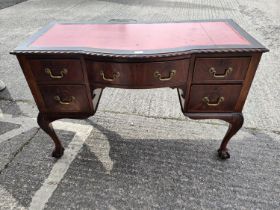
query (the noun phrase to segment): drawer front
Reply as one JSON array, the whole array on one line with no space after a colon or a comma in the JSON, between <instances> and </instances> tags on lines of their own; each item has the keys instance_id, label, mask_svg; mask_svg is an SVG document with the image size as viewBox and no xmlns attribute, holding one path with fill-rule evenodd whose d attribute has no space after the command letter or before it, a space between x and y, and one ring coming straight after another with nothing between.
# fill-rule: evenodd
<instances>
[{"instance_id":1,"label":"drawer front","mask_svg":"<svg viewBox=\"0 0 280 210\"><path fill-rule=\"evenodd\" d=\"M38 82L47 82L51 81L60 82L66 82L64 81L71 82L69 81L83 82L83 73L81 63L79 59L33 59L29 61L33 74Z\"/></svg>"},{"instance_id":2,"label":"drawer front","mask_svg":"<svg viewBox=\"0 0 280 210\"><path fill-rule=\"evenodd\" d=\"M236 104L241 91L242 85L192 85L191 89L189 102L188 107L188 112L229 112L234 111L234 108Z\"/></svg>"},{"instance_id":3,"label":"drawer front","mask_svg":"<svg viewBox=\"0 0 280 210\"><path fill-rule=\"evenodd\" d=\"M203 82L219 80L243 80L246 74L250 61L250 57L241 57L237 58L197 58L195 62L194 74L193 79L194 82Z\"/></svg>"},{"instance_id":4,"label":"drawer front","mask_svg":"<svg viewBox=\"0 0 280 210\"><path fill-rule=\"evenodd\" d=\"M180 60L176 61L157 62L147 63L111 63L101 62L87 61L87 68L90 81L102 84L110 85L114 86L114 85L134 87L146 87L153 86L162 87L172 85L183 84L187 79L188 68L189 64L189 60Z\"/></svg>"},{"instance_id":5,"label":"drawer front","mask_svg":"<svg viewBox=\"0 0 280 210\"><path fill-rule=\"evenodd\" d=\"M86 88L84 85L41 85L39 87L48 112L88 112L90 111L90 107L87 95Z\"/></svg>"}]
</instances>

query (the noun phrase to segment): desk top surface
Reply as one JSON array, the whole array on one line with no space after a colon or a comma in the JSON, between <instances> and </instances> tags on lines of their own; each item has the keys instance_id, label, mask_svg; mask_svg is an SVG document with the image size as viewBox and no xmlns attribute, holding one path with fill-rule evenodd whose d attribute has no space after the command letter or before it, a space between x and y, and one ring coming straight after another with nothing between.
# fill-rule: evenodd
<instances>
[{"instance_id":1,"label":"desk top surface","mask_svg":"<svg viewBox=\"0 0 280 210\"><path fill-rule=\"evenodd\" d=\"M267 49L259 43L252 37L239 27L236 23L231 20L214 20L210 21L198 21L186 22L164 23L131 23L127 24L119 23L110 24L84 23L52 23L42 29L32 36L24 43L11 52L16 54L24 51L28 53L45 51L50 53L52 52L85 53L90 54L92 53L137 55L179 52L185 52L195 50L205 50L238 49L257 49L260 51L266 51Z\"/></svg>"}]
</instances>

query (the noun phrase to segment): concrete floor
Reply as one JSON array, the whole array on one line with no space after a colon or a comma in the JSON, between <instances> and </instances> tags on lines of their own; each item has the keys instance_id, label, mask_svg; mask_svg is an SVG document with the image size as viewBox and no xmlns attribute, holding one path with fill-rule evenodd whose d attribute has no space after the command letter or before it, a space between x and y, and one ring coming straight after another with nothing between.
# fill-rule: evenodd
<instances>
[{"instance_id":1,"label":"concrete floor","mask_svg":"<svg viewBox=\"0 0 280 210\"><path fill-rule=\"evenodd\" d=\"M7 89L0 93L0 209L161 209L280 209L280 203L280 135L280 106L278 102L280 90L278 83L280 79L279 69L280 47L280 5L277 0L264 1L258 0L214 0L204 1L186 0L182 1L168 0L149 1L145 0L101 0L97 1L87 0L30 0L0 10L0 77L7 85ZM227 128L225 123L216 120L194 121L185 118L181 113L176 91L171 89L133 90L105 89L97 114L86 121L71 120L54 122L54 126L67 148L64 157L57 161L50 157L52 143L48 136L38 128L35 117L38 111L17 61L9 52L25 39L50 21L101 21L105 22L148 21L163 22L196 19L232 18L263 44L271 50L263 56L244 109L245 122L243 127L230 143L231 159L225 162L217 160L215 152Z\"/></svg>"}]
</instances>

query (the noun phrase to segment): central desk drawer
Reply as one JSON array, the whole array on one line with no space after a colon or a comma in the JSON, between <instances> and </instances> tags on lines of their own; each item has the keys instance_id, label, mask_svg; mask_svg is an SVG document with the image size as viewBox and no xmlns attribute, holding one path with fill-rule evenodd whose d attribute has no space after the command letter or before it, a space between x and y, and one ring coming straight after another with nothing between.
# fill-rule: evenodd
<instances>
[{"instance_id":1,"label":"central desk drawer","mask_svg":"<svg viewBox=\"0 0 280 210\"><path fill-rule=\"evenodd\" d=\"M86 87L83 85L40 85L39 88L45 103L46 109L50 112L86 112L90 111L90 106L89 101L87 95Z\"/></svg>"},{"instance_id":2,"label":"central desk drawer","mask_svg":"<svg viewBox=\"0 0 280 210\"><path fill-rule=\"evenodd\" d=\"M109 85L124 86L133 88L134 87L147 87L151 86L162 87L172 85L182 84L186 82L187 78L188 68L189 64L189 60L185 60L169 61L163 62L141 63L117 63L103 62L87 61L87 67L89 79L92 82Z\"/></svg>"},{"instance_id":3,"label":"central desk drawer","mask_svg":"<svg viewBox=\"0 0 280 210\"><path fill-rule=\"evenodd\" d=\"M243 85L192 85L191 88L190 97L188 107L188 111L191 112L230 112L234 111L235 106L238 100L242 86Z\"/></svg>"},{"instance_id":4,"label":"central desk drawer","mask_svg":"<svg viewBox=\"0 0 280 210\"><path fill-rule=\"evenodd\" d=\"M246 74L250 61L250 57L236 57L234 58L197 58L195 62L193 81L196 82L209 82L217 80L239 80L239 81L243 80Z\"/></svg>"},{"instance_id":5,"label":"central desk drawer","mask_svg":"<svg viewBox=\"0 0 280 210\"><path fill-rule=\"evenodd\" d=\"M82 67L81 63L79 59L31 59L29 61L32 72L36 79L39 83L44 82L51 82L49 81L62 83L63 82L83 82L84 79L83 74Z\"/></svg>"}]
</instances>

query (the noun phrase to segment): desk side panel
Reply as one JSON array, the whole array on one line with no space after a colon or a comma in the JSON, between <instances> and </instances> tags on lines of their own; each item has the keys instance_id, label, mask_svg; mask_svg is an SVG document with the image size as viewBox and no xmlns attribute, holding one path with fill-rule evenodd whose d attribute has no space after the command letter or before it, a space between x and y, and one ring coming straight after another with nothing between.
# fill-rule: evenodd
<instances>
[{"instance_id":1,"label":"desk side panel","mask_svg":"<svg viewBox=\"0 0 280 210\"><path fill-rule=\"evenodd\" d=\"M249 67L244 80L242 90L241 88L241 93L236 104L235 109L238 112L242 112L242 110L249 92L254 77L260 61L262 54L263 53L256 53L252 55L251 61L249 65Z\"/></svg>"},{"instance_id":2,"label":"desk side panel","mask_svg":"<svg viewBox=\"0 0 280 210\"><path fill-rule=\"evenodd\" d=\"M45 104L41 94L38 86L37 85L36 80L31 70L27 57L24 55L17 55L17 58L21 67L25 77L30 89L34 99L40 112L45 112L46 110Z\"/></svg>"}]
</instances>

